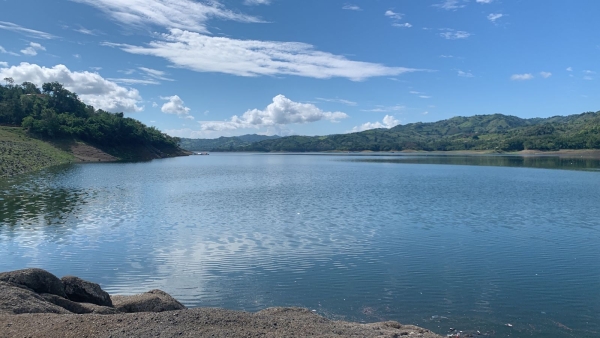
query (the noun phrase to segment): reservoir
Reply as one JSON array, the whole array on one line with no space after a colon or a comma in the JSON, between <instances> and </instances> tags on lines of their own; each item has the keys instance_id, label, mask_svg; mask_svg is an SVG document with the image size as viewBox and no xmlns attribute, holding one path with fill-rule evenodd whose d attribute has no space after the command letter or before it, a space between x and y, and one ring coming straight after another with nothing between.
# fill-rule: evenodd
<instances>
[{"instance_id":1,"label":"reservoir","mask_svg":"<svg viewBox=\"0 0 600 338\"><path fill-rule=\"evenodd\" d=\"M71 165L0 180L0 272L36 266L60 276L70 274L99 283L109 294L133 294L157 288L169 293L189 307L216 307L252 311L274 306L303 306L329 318L363 322L392 320L422 326L444 335L452 328L500 337L599 337L600 329L600 164L597 160L563 159L557 157L368 155L362 154L212 154L208 156L193 156L138 163L96 163Z\"/></svg>"}]
</instances>

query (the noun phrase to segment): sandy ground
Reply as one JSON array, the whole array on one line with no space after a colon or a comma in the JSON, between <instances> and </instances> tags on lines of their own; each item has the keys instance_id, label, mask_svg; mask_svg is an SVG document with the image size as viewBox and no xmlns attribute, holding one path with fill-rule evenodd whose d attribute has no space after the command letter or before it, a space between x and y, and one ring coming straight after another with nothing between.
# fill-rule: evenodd
<instances>
[{"instance_id":1,"label":"sandy ground","mask_svg":"<svg viewBox=\"0 0 600 338\"><path fill-rule=\"evenodd\" d=\"M89 145L79 142L74 142L70 147L71 152L76 158L80 162L106 162L117 161L118 158L106 153L99 149Z\"/></svg>"},{"instance_id":2,"label":"sandy ground","mask_svg":"<svg viewBox=\"0 0 600 338\"><path fill-rule=\"evenodd\" d=\"M210 308L195 308L184 310L156 313L140 313L109 315L74 315L40 314L0 315L0 337L160 337L403 337L442 338L428 330L413 326L390 322L363 324L329 320L305 309L295 308L270 308L256 313L252 313Z\"/></svg>"}]
</instances>

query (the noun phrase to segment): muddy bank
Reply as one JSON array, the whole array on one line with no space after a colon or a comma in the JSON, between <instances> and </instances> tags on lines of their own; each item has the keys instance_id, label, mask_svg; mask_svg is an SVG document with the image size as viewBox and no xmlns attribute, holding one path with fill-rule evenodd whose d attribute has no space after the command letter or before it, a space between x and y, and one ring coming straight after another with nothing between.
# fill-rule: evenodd
<instances>
[{"instance_id":1,"label":"muddy bank","mask_svg":"<svg viewBox=\"0 0 600 338\"><path fill-rule=\"evenodd\" d=\"M188 309L165 292L158 290L132 296L111 296L102 290L99 285L73 276L66 276L60 279L48 272L40 269L25 269L0 274L0 337L197 337L201 336L222 337L302 337L310 336L329 337L399 337L404 336L430 338L439 338L440 336L426 329L393 321L365 324L329 320L306 309L298 308L270 308L254 313L211 308L198 308Z\"/></svg>"}]
</instances>

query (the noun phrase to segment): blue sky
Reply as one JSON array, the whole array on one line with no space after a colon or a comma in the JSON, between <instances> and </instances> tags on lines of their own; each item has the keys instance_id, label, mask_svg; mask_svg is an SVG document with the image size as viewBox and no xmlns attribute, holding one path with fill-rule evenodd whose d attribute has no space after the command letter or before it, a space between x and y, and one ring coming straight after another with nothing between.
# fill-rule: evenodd
<instances>
[{"instance_id":1,"label":"blue sky","mask_svg":"<svg viewBox=\"0 0 600 338\"><path fill-rule=\"evenodd\" d=\"M422 121L427 122L458 116L499 113L526 117L544 117L600 110L599 79L600 35L595 24L600 2L591 0L558 1L520 0L232 0L210 1L176 0L0 0L0 78L13 77L16 82L30 81L36 83L60 81L87 103L106 110L119 111L174 136L208 138L252 133L318 135L341 133Z\"/></svg>"}]
</instances>

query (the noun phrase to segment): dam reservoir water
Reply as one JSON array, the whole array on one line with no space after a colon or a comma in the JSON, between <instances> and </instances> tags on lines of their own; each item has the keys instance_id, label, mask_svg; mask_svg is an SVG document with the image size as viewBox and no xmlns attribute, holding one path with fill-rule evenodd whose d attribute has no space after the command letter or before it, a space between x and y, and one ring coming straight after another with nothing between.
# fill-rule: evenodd
<instances>
[{"instance_id":1,"label":"dam reservoir water","mask_svg":"<svg viewBox=\"0 0 600 338\"><path fill-rule=\"evenodd\" d=\"M133 294L156 288L164 290L187 305L255 311L272 306L304 306L329 318L368 322L392 320L419 325L444 335L451 328L501 337L600 337L600 163L596 160L494 156L477 157L255 154L212 154L139 163L77 164L0 180L0 271L39 266L59 276L70 274L96 282L111 294Z\"/></svg>"}]
</instances>

